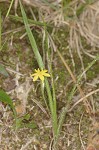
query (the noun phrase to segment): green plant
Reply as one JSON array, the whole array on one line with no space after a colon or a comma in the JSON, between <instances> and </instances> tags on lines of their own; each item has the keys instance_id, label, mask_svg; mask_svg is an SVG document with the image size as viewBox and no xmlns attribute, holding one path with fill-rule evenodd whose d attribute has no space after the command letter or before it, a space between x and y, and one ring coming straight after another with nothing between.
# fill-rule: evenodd
<instances>
[{"instance_id":1,"label":"green plant","mask_svg":"<svg viewBox=\"0 0 99 150\"><path fill-rule=\"evenodd\" d=\"M2 27L2 23L1 14L1 10L0 12L0 50L1 48L1 37Z\"/></svg>"},{"instance_id":2,"label":"green plant","mask_svg":"<svg viewBox=\"0 0 99 150\"><path fill-rule=\"evenodd\" d=\"M41 70L45 69L45 67L43 63L42 58L39 52L35 39L32 32L31 31L30 26L29 26L27 17L23 7L21 3L21 1L19 1L20 3L21 11L22 15L26 30L31 46L37 60L39 67ZM44 84L45 85L48 97L50 110L51 112L52 123L53 129L53 133L54 139L55 139L57 131L57 121L56 106L56 101L57 100L53 99L53 97L51 93L50 87L47 79L45 77Z\"/></svg>"},{"instance_id":3,"label":"green plant","mask_svg":"<svg viewBox=\"0 0 99 150\"><path fill-rule=\"evenodd\" d=\"M17 121L17 114L15 108L13 104L13 102L9 95L8 94L7 95L5 91L1 90L0 91L0 101L6 103L8 105L9 105L13 112L15 120Z\"/></svg>"}]
</instances>

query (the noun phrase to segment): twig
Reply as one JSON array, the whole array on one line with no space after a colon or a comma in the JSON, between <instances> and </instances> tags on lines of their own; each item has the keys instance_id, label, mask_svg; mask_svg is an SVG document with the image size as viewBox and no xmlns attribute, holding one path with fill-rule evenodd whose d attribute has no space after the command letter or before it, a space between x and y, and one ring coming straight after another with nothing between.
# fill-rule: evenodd
<instances>
[{"instance_id":1,"label":"twig","mask_svg":"<svg viewBox=\"0 0 99 150\"><path fill-rule=\"evenodd\" d=\"M99 89L95 90L91 92L90 93L83 97L75 103L69 111L69 112L73 110L76 105L77 105L84 100L86 100L86 98L93 94L97 92L99 92Z\"/></svg>"},{"instance_id":2,"label":"twig","mask_svg":"<svg viewBox=\"0 0 99 150\"><path fill-rule=\"evenodd\" d=\"M10 72L17 74L21 76L25 76L26 75L22 74L21 73L14 70L10 68L6 68L6 70L8 70Z\"/></svg>"}]
</instances>

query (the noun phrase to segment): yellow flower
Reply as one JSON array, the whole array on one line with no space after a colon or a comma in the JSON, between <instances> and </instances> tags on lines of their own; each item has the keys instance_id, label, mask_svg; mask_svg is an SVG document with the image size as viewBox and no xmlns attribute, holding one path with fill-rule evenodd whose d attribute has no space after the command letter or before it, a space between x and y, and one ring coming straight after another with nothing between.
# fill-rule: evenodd
<instances>
[{"instance_id":1,"label":"yellow flower","mask_svg":"<svg viewBox=\"0 0 99 150\"><path fill-rule=\"evenodd\" d=\"M37 73L31 74L31 76L33 79L33 81L35 81L39 78L42 80L40 81L44 81L44 77L50 77L50 74L47 73L47 70L41 70L40 72L39 67L37 71L35 68L35 72Z\"/></svg>"}]
</instances>

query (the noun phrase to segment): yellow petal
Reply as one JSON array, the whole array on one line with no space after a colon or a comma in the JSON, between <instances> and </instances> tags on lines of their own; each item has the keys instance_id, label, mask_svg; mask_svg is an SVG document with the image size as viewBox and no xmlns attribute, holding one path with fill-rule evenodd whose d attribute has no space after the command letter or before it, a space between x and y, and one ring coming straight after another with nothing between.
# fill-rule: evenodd
<instances>
[{"instance_id":1,"label":"yellow petal","mask_svg":"<svg viewBox=\"0 0 99 150\"><path fill-rule=\"evenodd\" d=\"M37 71L40 71L39 67Z\"/></svg>"},{"instance_id":2,"label":"yellow petal","mask_svg":"<svg viewBox=\"0 0 99 150\"><path fill-rule=\"evenodd\" d=\"M49 77L50 77L50 74L46 73L43 73L44 76Z\"/></svg>"},{"instance_id":3,"label":"yellow petal","mask_svg":"<svg viewBox=\"0 0 99 150\"><path fill-rule=\"evenodd\" d=\"M43 70L40 72L44 73L48 71L49 70Z\"/></svg>"},{"instance_id":4,"label":"yellow petal","mask_svg":"<svg viewBox=\"0 0 99 150\"><path fill-rule=\"evenodd\" d=\"M36 68L35 71L36 72L37 72Z\"/></svg>"},{"instance_id":5,"label":"yellow petal","mask_svg":"<svg viewBox=\"0 0 99 150\"><path fill-rule=\"evenodd\" d=\"M44 80L44 76L43 75L39 75L39 77L43 82Z\"/></svg>"},{"instance_id":6,"label":"yellow petal","mask_svg":"<svg viewBox=\"0 0 99 150\"><path fill-rule=\"evenodd\" d=\"M36 81L38 79L38 75L36 75L33 79L33 81Z\"/></svg>"},{"instance_id":7,"label":"yellow petal","mask_svg":"<svg viewBox=\"0 0 99 150\"><path fill-rule=\"evenodd\" d=\"M38 74L36 73L30 75L32 76L30 77L35 76Z\"/></svg>"}]
</instances>

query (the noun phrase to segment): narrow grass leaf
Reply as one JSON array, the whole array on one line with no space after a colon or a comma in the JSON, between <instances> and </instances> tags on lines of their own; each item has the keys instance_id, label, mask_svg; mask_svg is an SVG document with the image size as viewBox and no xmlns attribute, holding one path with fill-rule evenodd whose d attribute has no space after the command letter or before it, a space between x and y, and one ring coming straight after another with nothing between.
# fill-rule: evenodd
<instances>
[{"instance_id":1,"label":"narrow grass leaf","mask_svg":"<svg viewBox=\"0 0 99 150\"><path fill-rule=\"evenodd\" d=\"M12 100L7 94L5 94L7 93L2 90L0 90L0 101L1 101L9 105L11 105L9 106L13 109L14 106Z\"/></svg>"},{"instance_id":2,"label":"narrow grass leaf","mask_svg":"<svg viewBox=\"0 0 99 150\"><path fill-rule=\"evenodd\" d=\"M60 133L62 129L62 125L63 125L66 114L68 110L68 107L63 107L62 110L61 114L60 114L58 126L57 131L56 137L55 146L57 145L58 140Z\"/></svg>"},{"instance_id":3,"label":"narrow grass leaf","mask_svg":"<svg viewBox=\"0 0 99 150\"><path fill-rule=\"evenodd\" d=\"M56 102L55 89L53 77L52 68L52 62L51 58L52 60L50 51L49 46L49 45L48 41L49 43L48 34L46 23L44 27L45 33L45 39L44 44L45 42L45 47L44 52L45 50L48 56L48 62L50 70L51 77L52 81L51 86L52 84L52 90L53 104L53 113L54 125L54 130L56 135L57 131L57 109Z\"/></svg>"},{"instance_id":4,"label":"narrow grass leaf","mask_svg":"<svg viewBox=\"0 0 99 150\"><path fill-rule=\"evenodd\" d=\"M30 28L28 22L27 17L25 13L24 9L21 3L21 1L19 1L20 3L21 10L24 22L25 26L28 36L29 39L34 53L36 57L37 61L39 65L40 69L44 69L44 67L42 59L37 47L36 42Z\"/></svg>"},{"instance_id":5,"label":"narrow grass leaf","mask_svg":"<svg viewBox=\"0 0 99 150\"><path fill-rule=\"evenodd\" d=\"M1 13L1 9L0 11L0 50L1 48L1 39L2 27L2 22Z\"/></svg>"},{"instance_id":6,"label":"narrow grass leaf","mask_svg":"<svg viewBox=\"0 0 99 150\"><path fill-rule=\"evenodd\" d=\"M0 74L5 75L3 76L8 77L9 75L5 68L1 63L0 65Z\"/></svg>"},{"instance_id":7,"label":"narrow grass leaf","mask_svg":"<svg viewBox=\"0 0 99 150\"><path fill-rule=\"evenodd\" d=\"M7 95L5 91L1 90L0 91L0 101L5 103L9 105L13 111L13 113L16 120L17 113L16 115L15 107L14 107L12 99L8 96L10 95Z\"/></svg>"},{"instance_id":8,"label":"narrow grass leaf","mask_svg":"<svg viewBox=\"0 0 99 150\"><path fill-rule=\"evenodd\" d=\"M28 23L31 24L40 26L44 26L45 24L39 21L35 21L35 20L28 19ZM10 18L16 21L22 22L23 23L24 22L22 17L11 15L9 15ZM46 26L52 27L50 25L46 24Z\"/></svg>"},{"instance_id":9,"label":"narrow grass leaf","mask_svg":"<svg viewBox=\"0 0 99 150\"><path fill-rule=\"evenodd\" d=\"M9 14L14 1L15 0L12 0L10 4L9 8L7 12L6 16L7 18Z\"/></svg>"}]
</instances>

